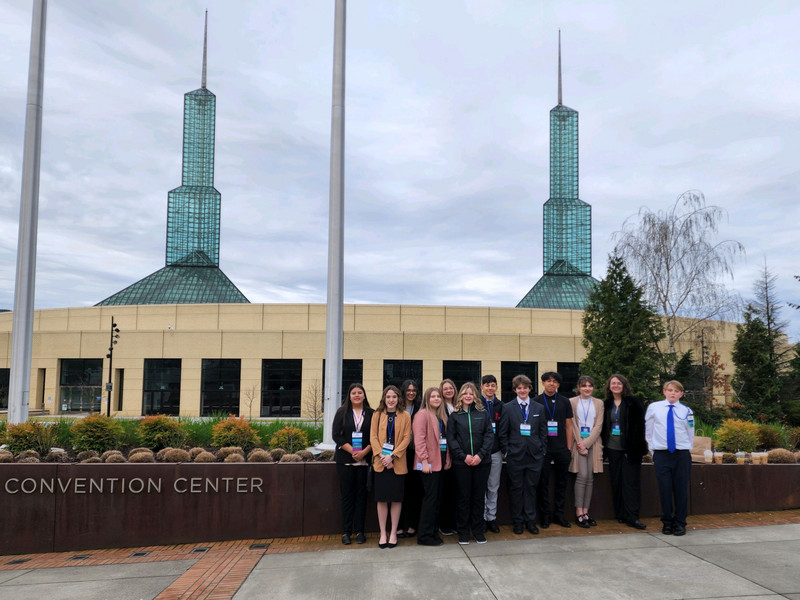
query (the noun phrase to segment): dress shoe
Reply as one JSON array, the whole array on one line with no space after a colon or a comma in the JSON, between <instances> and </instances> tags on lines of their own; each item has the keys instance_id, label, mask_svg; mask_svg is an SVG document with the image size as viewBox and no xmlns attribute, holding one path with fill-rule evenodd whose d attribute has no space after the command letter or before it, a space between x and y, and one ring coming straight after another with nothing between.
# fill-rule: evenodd
<instances>
[{"instance_id":1,"label":"dress shoe","mask_svg":"<svg viewBox=\"0 0 800 600\"><path fill-rule=\"evenodd\" d=\"M535 523L531 522L527 524L527 528L528 532L535 535L539 534L539 530Z\"/></svg>"},{"instance_id":2,"label":"dress shoe","mask_svg":"<svg viewBox=\"0 0 800 600\"><path fill-rule=\"evenodd\" d=\"M644 530L647 526L639 520L638 519L634 521L630 521L626 522L626 525L633 528L640 530Z\"/></svg>"},{"instance_id":3,"label":"dress shoe","mask_svg":"<svg viewBox=\"0 0 800 600\"><path fill-rule=\"evenodd\" d=\"M389 543L388 542L387 547L391 549L391 548L395 548L397 546L397 542L393 542L395 543Z\"/></svg>"},{"instance_id":4,"label":"dress shoe","mask_svg":"<svg viewBox=\"0 0 800 600\"><path fill-rule=\"evenodd\" d=\"M596 527L597 526L597 522L587 513L585 514L587 523L592 527Z\"/></svg>"},{"instance_id":5,"label":"dress shoe","mask_svg":"<svg viewBox=\"0 0 800 600\"><path fill-rule=\"evenodd\" d=\"M513 533L517 535L521 535L524 531L523 526L522 524L514 524L513 527Z\"/></svg>"},{"instance_id":6,"label":"dress shoe","mask_svg":"<svg viewBox=\"0 0 800 600\"><path fill-rule=\"evenodd\" d=\"M547 519L542 519L541 523L541 527L544 529L546 529L550 527L551 521L549 518Z\"/></svg>"},{"instance_id":7,"label":"dress shoe","mask_svg":"<svg viewBox=\"0 0 800 600\"><path fill-rule=\"evenodd\" d=\"M366 541L366 537L364 533L363 532L359 532L356 536L356 542L359 544L364 544Z\"/></svg>"},{"instance_id":8,"label":"dress shoe","mask_svg":"<svg viewBox=\"0 0 800 600\"><path fill-rule=\"evenodd\" d=\"M343 545L350 545L351 543L351 538L350 534L345 533L344 535L343 533L341 540Z\"/></svg>"},{"instance_id":9,"label":"dress shoe","mask_svg":"<svg viewBox=\"0 0 800 600\"><path fill-rule=\"evenodd\" d=\"M673 527L673 535L676 536L682 536L686 534L686 530L684 526L677 525Z\"/></svg>"},{"instance_id":10,"label":"dress shoe","mask_svg":"<svg viewBox=\"0 0 800 600\"><path fill-rule=\"evenodd\" d=\"M590 528L589 521L588 523L587 515L583 514L577 517L576 518L576 525L582 528Z\"/></svg>"},{"instance_id":11,"label":"dress shoe","mask_svg":"<svg viewBox=\"0 0 800 600\"><path fill-rule=\"evenodd\" d=\"M495 519L490 521L486 521L486 525L487 529L493 533L499 533L500 531L499 527Z\"/></svg>"},{"instance_id":12,"label":"dress shoe","mask_svg":"<svg viewBox=\"0 0 800 600\"><path fill-rule=\"evenodd\" d=\"M381 549L385 549L388 547L388 543L378 543L378 547Z\"/></svg>"},{"instance_id":13,"label":"dress shoe","mask_svg":"<svg viewBox=\"0 0 800 600\"><path fill-rule=\"evenodd\" d=\"M398 531L397 534L396 533L398 539L404 539L408 537L411 537L404 531Z\"/></svg>"},{"instance_id":14,"label":"dress shoe","mask_svg":"<svg viewBox=\"0 0 800 600\"><path fill-rule=\"evenodd\" d=\"M665 524L662 528L662 534L667 535L673 535L674 531L672 526L670 525Z\"/></svg>"},{"instance_id":15,"label":"dress shoe","mask_svg":"<svg viewBox=\"0 0 800 600\"><path fill-rule=\"evenodd\" d=\"M556 516L553 518L553 522L561 526L566 528L570 528L572 524L568 521L562 516Z\"/></svg>"}]
</instances>

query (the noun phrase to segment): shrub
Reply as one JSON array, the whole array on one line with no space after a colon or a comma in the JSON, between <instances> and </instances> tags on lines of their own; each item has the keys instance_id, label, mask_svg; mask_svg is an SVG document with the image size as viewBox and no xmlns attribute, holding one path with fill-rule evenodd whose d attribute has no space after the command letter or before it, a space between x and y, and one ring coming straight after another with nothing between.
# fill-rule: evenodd
<instances>
[{"instance_id":1,"label":"shrub","mask_svg":"<svg viewBox=\"0 0 800 600\"><path fill-rule=\"evenodd\" d=\"M53 449L46 455L45 460L47 462L65 463L70 462L68 453L61 448L57 449Z\"/></svg>"},{"instance_id":2,"label":"shrub","mask_svg":"<svg viewBox=\"0 0 800 600\"><path fill-rule=\"evenodd\" d=\"M768 451L768 463L773 464L794 464L796 461L794 454L788 450L781 448Z\"/></svg>"},{"instance_id":3,"label":"shrub","mask_svg":"<svg viewBox=\"0 0 800 600\"><path fill-rule=\"evenodd\" d=\"M207 463L216 462L216 458L214 454L206 451L203 451L194 458L194 462L201 463Z\"/></svg>"},{"instance_id":4,"label":"shrub","mask_svg":"<svg viewBox=\"0 0 800 600\"><path fill-rule=\"evenodd\" d=\"M102 463L101 459L97 456L93 456L86 459L80 462L84 463Z\"/></svg>"},{"instance_id":5,"label":"shrub","mask_svg":"<svg viewBox=\"0 0 800 600\"><path fill-rule=\"evenodd\" d=\"M717 448L725 452L733 452L737 451L752 452L758 447L759 437L759 426L753 423L734 419L726 419L716 433L717 441Z\"/></svg>"},{"instance_id":6,"label":"shrub","mask_svg":"<svg viewBox=\"0 0 800 600\"><path fill-rule=\"evenodd\" d=\"M305 462L313 461L314 459L314 455L311 451L307 450L303 449L305 450L299 450L295 453Z\"/></svg>"},{"instance_id":7,"label":"shrub","mask_svg":"<svg viewBox=\"0 0 800 600\"><path fill-rule=\"evenodd\" d=\"M170 447L167 447L162 449L155 454L156 461L159 462L163 462L165 461L164 457L165 455L168 451L174 449Z\"/></svg>"},{"instance_id":8,"label":"shrub","mask_svg":"<svg viewBox=\"0 0 800 600\"><path fill-rule=\"evenodd\" d=\"M296 454L288 453L289 454L284 454L281 458L279 462L284 463L284 462L288 463L295 462L303 462L302 458Z\"/></svg>"},{"instance_id":9,"label":"shrub","mask_svg":"<svg viewBox=\"0 0 800 600\"><path fill-rule=\"evenodd\" d=\"M33 450L24 450L18 454L16 458L18 463L23 461L23 460L31 457L36 458L37 462L40 461L41 456L37 451Z\"/></svg>"},{"instance_id":10,"label":"shrub","mask_svg":"<svg viewBox=\"0 0 800 600\"><path fill-rule=\"evenodd\" d=\"M299 422L289 422L281 420L265 422L258 421L252 422L252 426L257 430L261 438L266 445L268 440L272 439L277 432L289 425L305 431L308 437L310 445L317 441L322 441L322 425L316 425Z\"/></svg>"},{"instance_id":11,"label":"shrub","mask_svg":"<svg viewBox=\"0 0 800 600\"><path fill-rule=\"evenodd\" d=\"M137 448L132 448L128 453L129 460L133 456L137 454L148 454L152 457L154 457L154 452L148 448L139 447Z\"/></svg>"},{"instance_id":12,"label":"shrub","mask_svg":"<svg viewBox=\"0 0 800 600\"><path fill-rule=\"evenodd\" d=\"M115 453L108 456L104 462L107 463L124 463L128 462L122 453Z\"/></svg>"},{"instance_id":13,"label":"shrub","mask_svg":"<svg viewBox=\"0 0 800 600\"><path fill-rule=\"evenodd\" d=\"M17 424L7 424L5 434L5 441L9 450L13 453L17 454L26 450L33 450L37 451L39 455L46 455L54 444L55 432L52 425L47 425L34 421Z\"/></svg>"},{"instance_id":14,"label":"shrub","mask_svg":"<svg viewBox=\"0 0 800 600\"><path fill-rule=\"evenodd\" d=\"M155 463L155 458L153 453L139 452L134 454L129 454L128 461L132 463Z\"/></svg>"},{"instance_id":15,"label":"shrub","mask_svg":"<svg viewBox=\"0 0 800 600\"><path fill-rule=\"evenodd\" d=\"M99 457L99 454L94 450L88 450L77 453L77 460L82 462L89 458Z\"/></svg>"},{"instance_id":16,"label":"shrub","mask_svg":"<svg viewBox=\"0 0 800 600\"><path fill-rule=\"evenodd\" d=\"M225 457L224 462L228 463L239 462L244 462L245 460L244 456L240 454L236 453L232 453Z\"/></svg>"},{"instance_id":17,"label":"shrub","mask_svg":"<svg viewBox=\"0 0 800 600\"><path fill-rule=\"evenodd\" d=\"M255 446L260 445L261 441L255 429L243 418L231 417L219 422L212 427L212 445L221 447L232 446L237 446L247 450Z\"/></svg>"},{"instance_id":18,"label":"shrub","mask_svg":"<svg viewBox=\"0 0 800 600\"><path fill-rule=\"evenodd\" d=\"M260 448L256 448L249 453L247 459L248 462L253 462L270 463L274 462L270 453L265 450Z\"/></svg>"},{"instance_id":19,"label":"shrub","mask_svg":"<svg viewBox=\"0 0 800 600\"><path fill-rule=\"evenodd\" d=\"M39 463L40 459L35 456L25 456L27 457L18 460L17 462L22 463Z\"/></svg>"},{"instance_id":20,"label":"shrub","mask_svg":"<svg viewBox=\"0 0 800 600\"><path fill-rule=\"evenodd\" d=\"M115 420L100 414L93 414L75 422L72 426L71 430L73 437L73 446L77 451L92 450L103 452L118 447L124 432L123 427Z\"/></svg>"},{"instance_id":21,"label":"shrub","mask_svg":"<svg viewBox=\"0 0 800 600\"><path fill-rule=\"evenodd\" d=\"M190 456L188 451L178 448L171 448L164 454L163 458L164 462L177 463L190 462L191 460Z\"/></svg>"},{"instance_id":22,"label":"shrub","mask_svg":"<svg viewBox=\"0 0 800 600\"><path fill-rule=\"evenodd\" d=\"M317 455L316 460L320 462L328 462L334 460L335 451L330 449L324 450Z\"/></svg>"},{"instance_id":23,"label":"shrub","mask_svg":"<svg viewBox=\"0 0 800 600\"><path fill-rule=\"evenodd\" d=\"M205 449L200 447L194 447L189 450L189 454L192 461L193 460L197 457L196 456L205 451Z\"/></svg>"},{"instance_id":24,"label":"shrub","mask_svg":"<svg viewBox=\"0 0 800 600\"><path fill-rule=\"evenodd\" d=\"M185 444L188 434L183 424L179 421L164 415L153 415L144 417L139 424L139 435L142 445L150 448L156 451L168 447L180 447Z\"/></svg>"},{"instance_id":25,"label":"shrub","mask_svg":"<svg viewBox=\"0 0 800 600\"><path fill-rule=\"evenodd\" d=\"M14 454L6 450L0 450L0 463L9 463L14 461Z\"/></svg>"},{"instance_id":26,"label":"shrub","mask_svg":"<svg viewBox=\"0 0 800 600\"><path fill-rule=\"evenodd\" d=\"M797 449L800 445L800 427L790 427L786 432L786 447L791 450Z\"/></svg>"},{"instance_id":27,"label":"shrub","mask_svg":"<svg viewBox=\"0 0 800 600\"><path fill-rule=\"evenodd\" d=\"M121 451L117 450L108 450L110 451L103 452L100 456L101 461L106 462L108 462L108 458L113 455L118 455L122 456L122 455Z\"/></svg>"},{"instance_id":28,"label":"shrub","mask_svg":"<svg viewBox=\"0 0 800 600\"><path fill-rule=\"evenodd\" d=\"M287 426L277 431L269 443L269 448L282 448L291 453L309 447L309 441L307 433L303 430L293 426Z\"/></svg>"},{"instance_id":29,"label":"shrub","mask_svg":"<svg viewBox=\"0 0 800 600\"><path fill-rule=\"evenodd\" d=\"M766 449L780 448L784 446L784 432L782 426L775 424L758 424L758 447Z\"/></svg>"},{"instance_id":30,"label":"shrub","mask_svg":"<svg viewBox=\"0 0 800 600\"><path fill-rule=\"evenodd\" d=\"M288 453L282 448L273 448L269 452L274 462L279 462L283 456Z\"/></svg>"},{"instance_id":31,"label":"shrub","mask_svg":"<svg viewBox=\"0 0 800 600\"><path fill-rule=\"evenodd\" d=\"M237 446L227 446L219 449L216 454L217 459L224 460L232 454L236 454L240 455L244 458L244 452L242 448Z\"/></svg>"}]
</instances>

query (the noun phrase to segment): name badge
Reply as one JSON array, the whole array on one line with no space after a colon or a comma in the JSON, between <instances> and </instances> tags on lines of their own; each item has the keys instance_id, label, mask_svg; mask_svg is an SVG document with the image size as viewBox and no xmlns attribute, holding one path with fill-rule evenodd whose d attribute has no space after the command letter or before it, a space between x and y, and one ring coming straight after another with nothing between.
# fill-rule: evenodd
<instances>
[{"instance_id":1,"label":"name badge","mask_svg":"<svg viewBox=\"0 0 800 600\"><path fill-rule=\"evenodd\" d=\"M582 427L581 426L580 431L581 438L588 438L590 434L590 427Z\"/></svg>"},{"instance_id":2,"label":"name badge","mask_svg":"<svg viewBox=\"0 0 800 600\"><path fill-rule=\"evenodd\" d=\"M530 437L531 433L531 424L521 423L520 426L520 434L523 436Z\"/></svg>"},{"instance_id":3,"label":"name badge","mask_svg":"<svg viewBox=\"0 0 800 600\"><path fill-rule=\"evenodd\" d=\"M693 416L689 416L688 419L688 426L694 428L694 421Z\"/></svg>"},{"instance_id":4,"label":"name badge","mask_svg":"<svg viewBox=\"0 0 800 600\"><path fill-rule=\"evenodd\" d=\"M620 428L619 424L614 424L612 427L612 429L611 434L615 436L619 436L621 432L620 433Z\"/></svg>"},{"instance_id":5,"label":"name badge","mask_svg":"<svg viewBox=\"0 0 800 600\"><path fill-rule=\"evenodd\" d=\"M354 450L359 451L363 450L363 434L360 432L352 432L352 440L351 444Z\"/></svg>"},{"instance_id":6,"label":"name badge","mask_svg":"<svg viewBox=\"0 0 800 600\"><path fill-rule=\"evenodd\" d=\"M494 422L492 422L492 430L495 435L496 433L496 423Z\"/></svg>"},{"instance_id":7,"label":"name badge","mask_svg":"<svg viewBox=\"0 0 800 600\"><path fill-rule=\"evenodd\" d=\"M443 452L447 450L447 439L443 437L440 437L440 450Z\"/></svg>"},{"instance_id":8,"label":"name badge","mask_svg":"<svg viewBox=\"0 0 800 600\"><path fill-rule=\"evenodd\" d=\"M547 435L551 437L553 436L557 436L558 434L558 422L556 421L547 421L547 431L548 431Z\"/></svg>"},{"instance_id":9,"label":"name badge","mask_svg":"<svg viewBox=\"0 0 800 600\"><path fill-rule=\"evenodd\" d=\"M393 453L394 445L395 444L387 443L389 442L383 444L381 454L384 455L390 455Z\"/></svg>"}]
</instances>

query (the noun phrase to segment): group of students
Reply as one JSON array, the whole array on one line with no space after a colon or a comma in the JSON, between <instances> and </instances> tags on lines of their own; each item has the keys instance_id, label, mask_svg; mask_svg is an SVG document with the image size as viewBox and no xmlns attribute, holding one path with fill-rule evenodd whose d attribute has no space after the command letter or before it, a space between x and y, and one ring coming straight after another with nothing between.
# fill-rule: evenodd
<instances>
[{"instance_id":1,"label":"group of students","mask_svg":"<svg viewBox=\"0 0 800 600\"><path fill-rule=\"evenodd\" d=\"M333 438L336 445L335 461L340 485L344 544L365 543L365 519L368 490L372 489L377 506L380 548L395 548L399 538L416 536L419 545L437 546L444 543L440 535L458 534L459 544L486 543L486 531L499 532L496 515L502 465L506 465L513 533L536 533L554 523L566 528L572 525L564 515L568 472L574 472L575 522L578 527L589 528L598 525L589 513L595 473L602 472L604 455L608 462L615 518L635 529L646 529L639 517L641 463L648 450L653 455L662 509L662 534L685 535L694 426L692 410L680 403L684 388L677 380L664 384L664 399L645 407L633 394L625 376L613 374L605 385L605 399L595 397L592 377L580 376L577 385L578 396L568 398L557 393L563 378L554 371L541 375L543 392L531 398L532 382L526 375L518 375L511 381L516 397L505 404L497 396L498 383L494 375L483 376L480 391L469 381L458 390L450 378L425 390L421 398L413 380L385 387L376 410L371 409L363 384L353 383L333 420Z\"/></svg>"}]
</instances>

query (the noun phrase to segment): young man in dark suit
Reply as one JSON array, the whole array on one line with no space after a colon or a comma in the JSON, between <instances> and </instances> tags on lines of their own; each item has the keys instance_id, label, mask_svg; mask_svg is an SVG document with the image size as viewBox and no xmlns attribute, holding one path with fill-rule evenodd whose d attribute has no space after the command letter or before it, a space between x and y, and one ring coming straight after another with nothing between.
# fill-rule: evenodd
<instances>
[{"instance_id":1,"label":"young man in dark suit","mask_svg":"<svg viewBox=\"0 0 800 600\"><path fill-rule=\"evenodd\" d=\"M492 451L490 473L486 491L484 517L487 529L494 533L499 533L499 527L496 521L496 515L498 492L500 484L502 465L502 454L497 433L497 426L502 415L503 403L496 394L498 386L496 377L490 373L482 377L481 384L481 391L485 407L489 415L494 435L494 445Z\"/></svg>"},{"instance_id":2,"label":"young man in dark suit","mask_svg":"<svg viewBox=\"0 0 800 600\"><path fill-rule=\"evenodd\" d=\"M547 450L538 489L538 505L542 528L548 528L552 521L566 528L571 527L571 523L566 520L564 512L569 465L571 461L572 427L573 414L571 404L568 398L557 393L563 377L557 372L544 372L541 377L544 392L535 399L544 405L547 425ZM551 506L549 491L551 479L554 483L554 501Z\"/></svg>"},{"instance_id":3,"label":"young man in dark suit","mask_svg":"<svg viewBox=\"0 0 800 600\"><path fill-rule=\"evenodd\" d=\"M536 524L536 491L546 450L547 427L544 408L541 404L531 399L532 382L526 375L517 375L511 382L517 397L503 407L501 418L497 428L501 450L505 456L514 534L523 534L523 523L531 534L538 534L539 530Z\"/></svg>"}]
</instances>

